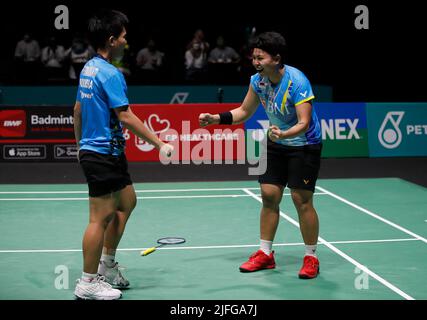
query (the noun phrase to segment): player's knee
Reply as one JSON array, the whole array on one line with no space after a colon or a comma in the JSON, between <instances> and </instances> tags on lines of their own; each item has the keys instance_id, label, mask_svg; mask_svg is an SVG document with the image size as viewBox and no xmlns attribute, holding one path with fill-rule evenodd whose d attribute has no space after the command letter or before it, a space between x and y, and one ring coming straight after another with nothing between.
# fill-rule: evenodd
<instances>
[{"instance_id":1,"label":"player's knee","mask_svg":"<svg viewBox=\"0 0 427 320\"><path fill-rule=\"evenodd\" d=\"M264 192L262 194L262 199L263 207L272 209L276 209L279 206L280 202L280 196L274 193Z\"/></svg>"},{"instance_id":2,"label":"player's knee","mask_svg":"<svg viewBox=\"0 0 427 320\"><path fill-rule=\"evenodd\" d=\"M311 200L312 198L302 194L298 192L291 192L291 196L294 204L298 211L304 211L311 208L312 206L312 202Z\"/></svg>"},{"instance_id":3,"label":"player's knee","mask_svg":"<svg viewBox=\"0 0 427 320\"><path fill-rule=\"evenodd\" d=\"M90 217L89 222L93 224L97 224L101 226L102 228L106 229L111 220L113 220L115 214L116 213L112 211L111 213L99 214L91 214Z\"/></svg>"}]
</instances>

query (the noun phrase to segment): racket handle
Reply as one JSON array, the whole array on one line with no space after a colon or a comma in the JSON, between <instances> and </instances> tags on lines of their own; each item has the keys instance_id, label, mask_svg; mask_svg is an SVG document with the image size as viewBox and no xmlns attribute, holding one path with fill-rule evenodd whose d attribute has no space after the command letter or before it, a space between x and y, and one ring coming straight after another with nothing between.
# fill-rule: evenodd
<instances>
[{"instance_id":1,"label":"racket handle","mask_svg":"<svg viewBox=\"0 0 427 320\"><path fill-rule=\"evenodd\" d=\"M151 247L153 248L146 249L145 251L141 251L141 256L145 256L155 251L156 249L156 247Z\"/></svg>"}]
</instances>

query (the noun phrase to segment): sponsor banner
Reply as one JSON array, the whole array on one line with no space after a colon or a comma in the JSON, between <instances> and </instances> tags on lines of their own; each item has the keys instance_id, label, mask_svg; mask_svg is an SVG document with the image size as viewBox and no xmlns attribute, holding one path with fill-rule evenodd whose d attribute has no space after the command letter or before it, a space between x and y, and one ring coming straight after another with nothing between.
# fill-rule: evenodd
<instances>
[{"instance_id":1,"label":"sponsor banner","mask_svg":"<svg viewBox=\"0 0 427 320\"><path fill-rule=\"evenodd\" d=\"M365 106L365 103L314 103L314 107L319 119L321 125L323 146L322 157L368 157L369 153L368 142L368 133Z\"/></svg>"},{"instance_id":2,"label":"sponsor banner","mask_svg":"<svg viewBox=\"0 0 427 320\"><path fill-rule=\"evenodd\" d=\"M74 139L73 116L73 107L36 106L14 107L4 107L3 105L0 109L0 143L11 138L38 139Z\"/></svg>"},{"instance_id":3,"label":"sponsor banner","mask_svg":"<svg viewBox=\"0 0 427 320\"><path fill-rule=\"evenodd\" d=\"M76 159L76 149L74 137L73 116L73 107L69 106L64 107L52 106L0 106L0 146L1 144L0 159L3 161L30 161L34 160L39 161L68 161Z\"/></svg>"},{"instance_id":4,"label":"sponsor banner","mask_svg":"<svg viewBox=\"0 0 427 320\"><path fill-rule=\"evenodd\" d=\"M427 156L427 103L367 103L368 125L370 134L369 141L370 157L376 157L409 156Z\"/></svg>"},{"instance_id":5,"label":"sponsor banner","mask_svg":"<svg viewBox=\"0 0 427 320\"><path fill-rule=\"evenodd\" d=\"M161 139L174 145L176 152L172 159L172 164L181 161L183 164L192 162L197 164L204 163L221 163L222 160L238 160L245 164L245 134L243 124L231 126L217 125L200 128L198 120L200 113L209 113L213 114L230 110L239 106L239 104L225 104L176 104L172 105L168 104L150 105L132 105L133 112L143 121L145 125ZM131 131L125 130L124 134L126 139L126 153L128 161L159 161L159 151L151 145L134 135Z\"/></svg>"},{"instance_id":6,"label":"sponsor banner","mask_svg":"<svg viewBox=\"0 0 427 320\"><path fill-rule=\"evenodd\" d=\"M322 157L368 157L368 134L365 107L365 103L314 103L314 107L319 119L321 125L323 146ZM269 121L263 107L260 105L255 113L245 124L245 129L263 130L265 132L269 126Z\"/></svg>"}]
</instances>

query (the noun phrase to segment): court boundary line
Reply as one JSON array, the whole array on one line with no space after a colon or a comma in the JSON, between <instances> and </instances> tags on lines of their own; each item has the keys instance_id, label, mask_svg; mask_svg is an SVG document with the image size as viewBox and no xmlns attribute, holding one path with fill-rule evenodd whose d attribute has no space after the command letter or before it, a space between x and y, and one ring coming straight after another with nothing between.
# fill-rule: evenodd
<instances>
[{"instance_id":1,"label":"court boundary line","mask_svg":"<svg viewBox=\"0 0 427 320\"><path fill-rule=\"evenodd\" d=\"M210 191L241 191L242 187L238 188L201 188L179 189L136 189L135 192L138 193L144 193L165 192L187 192ZM81 191L75 190L73 191L0 191L0 194L68 194L66 193L75 194L88 194L87 190ZM260 187L250 187L246 189L253 190L258 190Z\"/></svg>"},{"instance_id":2,"label":"court boundary line","mask_svg":"<svg viewBox=\"0 0 427 320\"><path fill-rule=\"evenodd\" d=\"M149 199L180 199L203 198L231 198L246 197L250 197L250 195L244 194L237 194L223 195L217 194L219 195L196 195L190 196L192 195L170 196L141 196L136 198L140 200ZM0 201L80 201L89 200L89 197L67 197L61 198L56 198L0 198ZM325 193L315 193L315 195L328 195ZM290 194L284 194L284 196L290 196Z\"/></svg>"},{"instance_id":3,"label":"court boundary line","mask_svg":"<svg viewBox=\"0 0 427 320\"><path fill-rule=\"evenodd\" d=\"M134 193L145 193L166 192L193 192L216 191L242 191L243 188L250 190L260 190L260 187L237 187L235 188L203 188L181 189L136 189ZM0 195L3 194L88 194L87 190L78 191L80 190L71 190L69 191L0 191ZM290 193L285 193L285 195L290 195ZM318 194L324 194L322 193L315 193ZM285 190L289 190L287 187Z\"/></svg>"},{"instance_id":4,"label":"court boundary line","mask_svg":"<svg viewBox=\"0 0 427 320\"><path fill-rule=\"evenodd\" d=\"M260 244L251 244L249 245L225 245L203 246L192 246L166 247L155 249L158 250L182 250L205 249L216 249L239 248L258 247ZM350 244L373 243L403 242L412 241L419 241L418 239L412 238L402 238L398 239L385 239L363 240L349 240L331 241L328 243L337 244ZM77 252L81 252L83 249L18 249L16 250L0 250L0 253L56 253ZM273 244L273 247L290 246L302 246L305 244L302 242L295 242L291 243L277 243ZM147 249L150 247L143 247L139 248L118 248L117 251L138 251ZM319 243L320 245L324 245L324 243Z\"/></svg>"},{"instance_id":5,"label":"court boundary line","mask_svg":"<svg viewBox=\"0 0 427 320\"><path fill-rule=\"evenodd\" d=\"M406 293L383 278L378 275L374 272L351 257L321 237L319 235L319 242L323 243L327 247L334 252L352 264L378 281L388 288L407 300L415 300L414 298ZM299 228L299 223L297 222L286 214L280 211L280 215L286 220L295 226ZM243 189L246 193L251 195L253 199L257 200L257 201L262 203L262 199L258 196L247 189Z\"/></svg>"},{"instance_id":6,"label":"court boundary line","mask_svg":"<svg viewBox=\"0 0 427 320\"><path fill-rule=\"evenodd\" d=\"M356 209L362 212L395 228L424 242L425 243L427 243L427 239L391 221L384 218L379 215L372 212L348 200L329 191L321 187L316 186L316 188L330 196Z\"/></svg>"}]
</instances>

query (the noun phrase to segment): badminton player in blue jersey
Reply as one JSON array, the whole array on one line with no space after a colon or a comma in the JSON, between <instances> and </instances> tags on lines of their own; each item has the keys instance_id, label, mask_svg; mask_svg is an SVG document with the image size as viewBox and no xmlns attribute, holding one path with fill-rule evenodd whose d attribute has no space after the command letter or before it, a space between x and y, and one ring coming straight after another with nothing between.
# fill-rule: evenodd
<instances>
[{"instance_id":1,"label":"badminton player in blue jersey","mask_svg":"<svg viewBox=\"0 0 427 320\"><path fill-rule=\"evenodd\" d=\"M96 56L86 63L81 72L74 111L74 129L79 152L79 161L87 180L89 191L89 223L83 237L83 275L77 282L74 294L78 299L113 300L121 297L121 291L115 288L127 288L130 282L123 276L115 259L115 253L124 231L128 219L136 204L136 196L128 170L127 160L124 153L125 141L122 131L124 126L136 135L155 146L165 156L171 156L174 147L163 142L154 134L132 113L127 96L127 86L123 75L111 62L117 52L121 51L126 44L126 27L128 20L124 14L118 11L104 10L89 20L89 34L91 42L97 51Z\"/></svg>"},{"instance_id":2,"label":"badminton player in blue jersey","mask_svg":"<svg viewBox=\"0 0 427 320\"><path fill-rule=\"evenodd\" d=\"M299 277L304 279L315 278L319 272L319 261L316 254L319 229L318 217L313 204L313 194L320 166L322 144L320 124L312 105L314 95L309 81L301 71L284 63L286 43L282 35L275 32L266 32L254 37L249 44L253 54L252 62L257 72L251 78L249 88L245 98L240 107L220 114L200 114L198 123L202 126L213 124L241 124L250 118L261 103L264 108L270 121L267 145L267 168L265 173L259 176L259 180L262 196L262 205L260 221L260 249L250 256L249 260L240 266L240 272L249 272L275 268L274 252L272 246L279 220L279 207L285 186L290 188L292 199L298 213L301 233L305 244L305 254L302 266L299 272Z\"/></svg>"}]
</instances>

